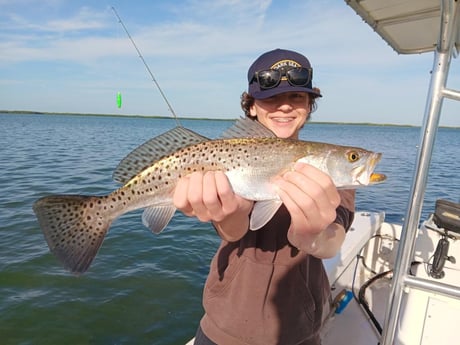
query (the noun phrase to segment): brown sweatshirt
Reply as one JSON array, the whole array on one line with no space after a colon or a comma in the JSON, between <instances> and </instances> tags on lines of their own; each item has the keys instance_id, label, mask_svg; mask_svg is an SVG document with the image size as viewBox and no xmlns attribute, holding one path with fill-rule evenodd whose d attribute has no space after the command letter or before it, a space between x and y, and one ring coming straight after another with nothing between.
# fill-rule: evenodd
<instances>
[{"instance_id":1,"label":"brown sweatshirt","mask_svg":"<svg viewBox=\"0 0 460 345\"><path fill-rule=\"evenodd\" d=\"M283 205L277 213L264 228L257 231L248 231L241 240L234 242L223 241L211 263L210 272L204 290L203 302L205 313L200 324L205 335L219 345L269 345L273 344L292 345L320 345L319 332L322 324L323 312L327 312L330 295L329 283L321 260L296 249L288 243L287 234L291 218ZM341 191L342 202L337 211L336 222L348 229L353 219L354 211L354 191Z\"/></svg>"}]
</instances>

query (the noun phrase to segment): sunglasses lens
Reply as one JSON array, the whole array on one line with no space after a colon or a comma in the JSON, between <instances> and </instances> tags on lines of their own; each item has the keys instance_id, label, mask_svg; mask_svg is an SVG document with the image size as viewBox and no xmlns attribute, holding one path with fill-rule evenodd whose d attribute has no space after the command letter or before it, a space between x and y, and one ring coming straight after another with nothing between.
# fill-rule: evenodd
<instances>
[{"instance_id":1,"label":"sunglasses lens","mask_svg":"<svg viewBox=\"0 0 460 345\"><path fill-rule=\"evenodd\" d=\"M280 81L281 77L281 72L277 70L268 70L264 71L260 71L257 76L258 82L261 89L269 89L274 87L277 86Z\"/></svg>"},{"instance_id":2,"label":"sunglasses lens","mask_svg":"<svg viewBox=\"0 0 460 345\"><path fill-rule=\"evenodd\" d=\"M310 70L305 68L293 68L288 71L287 72L288 79L291 85L298 86L303 86L307 85L310 81L311 77Z\"/></svg>"},{"instance_id":3,"label":"sunglasses lens","mask_svg":"<svg viewBox=\"0 0 460 345\"><path fill-rule=\"evenodd\" d=\"M312 74L311 69L299 67L295 68L292 68L288 70L272 70L274 69L260 71L255 74L251 82L257 81L261 89L270 89L278 86L281 80L287 80L293 86L305 86L310 83Z\"/></svg>"}]
</instances>

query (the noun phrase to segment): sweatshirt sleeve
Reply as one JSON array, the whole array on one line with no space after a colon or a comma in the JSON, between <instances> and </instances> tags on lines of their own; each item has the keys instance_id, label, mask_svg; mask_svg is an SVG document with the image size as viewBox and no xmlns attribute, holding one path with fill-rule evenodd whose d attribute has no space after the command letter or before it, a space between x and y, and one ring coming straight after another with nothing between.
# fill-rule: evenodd
<instances>
[{"instance_id":1,"label":"sweatshirt sleeve","mask_svg":"<svg viewBox=\"0 0 460 345\"><path fill-rule=\"evenodd\" d=\"M336 210L337 215L334 222L341 225L348 231L354 219L355 207L355 190L340 190L339 192L341 199L341 203Z\"/></svg>"}]
</instances>

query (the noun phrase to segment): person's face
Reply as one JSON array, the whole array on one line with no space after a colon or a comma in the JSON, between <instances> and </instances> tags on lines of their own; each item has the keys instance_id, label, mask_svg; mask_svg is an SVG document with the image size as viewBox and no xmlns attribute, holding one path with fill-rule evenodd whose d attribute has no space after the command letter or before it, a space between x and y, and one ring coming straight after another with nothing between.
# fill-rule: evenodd
<instances>
[{"instance_id":1,"label":"person's face","mask_svg":"<svg viewBox=\"0 0 460 345\"><path fill-rule=\"evenodd\" d=\"M256 99L253 106L249 109L252 116L256 116L258 121L275 133L277 137L298 139L299 132L307 120L310 112L310 104L308 94L304 92L287 92L265 99Z\"/></svg>"}]
</instances>

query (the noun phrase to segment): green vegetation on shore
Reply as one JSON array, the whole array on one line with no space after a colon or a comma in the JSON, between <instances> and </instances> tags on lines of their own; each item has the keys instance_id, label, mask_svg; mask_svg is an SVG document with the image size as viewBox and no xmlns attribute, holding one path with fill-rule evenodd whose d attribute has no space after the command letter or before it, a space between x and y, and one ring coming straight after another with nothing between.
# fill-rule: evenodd
<instances>
[{"instance_id":1,"label":"green vegetation on shore","mask_svg":"<svg viewBox=\"0 0 460 345\"><path fill-rule=\"evenodd\" d=\"M104 116L117 117L144 118L171 119L171 116L151 115L145 115L123 114L103 114L81 113L75 113L53 112L26 111L18 110L0 110L0 115L6 115L10 114L21 115L53 115L76 116L91 116L100 117ZM179 117L179 119L190 120L205 120L228 121L232 121L236 118L209 118L187 117Z\"/></svg>"},{"instance_id":2,"label":"green vegetation on shore","mask_svg":"<svg viewBox=\"0 0 460 345\"><path fill-rule=\"evenodd\" d=\"M0 115L16 114L17 115L58 115L81 116L103 116L120 117L143 118L171 119L171 116L149 115L141 115L101 114L79 113L46 112L33 111L15 110L0 110ZM334 125L352 125L375 126L382 126L405 127L419 127L421 126L398 124L377 123L365 122L366 123L361 122L357 123L353 122L323 122L312 119L311 123L315 124ZM194 117L179 117L180 120L201 120L224 121L233 121L238 117L218 118ZM440 128L449 128L460 129L460 127L446 126L440 126Z\"/></svg>"}]
</instances>

